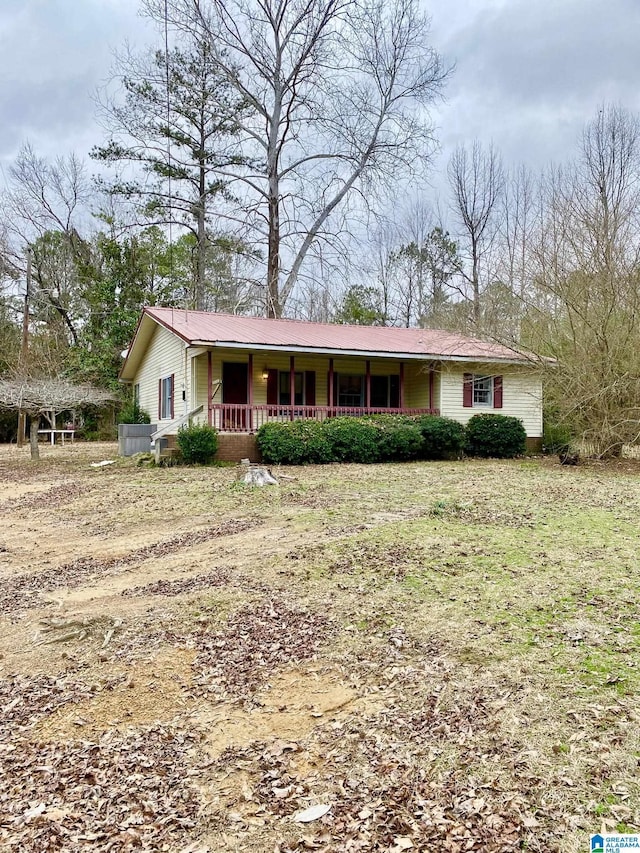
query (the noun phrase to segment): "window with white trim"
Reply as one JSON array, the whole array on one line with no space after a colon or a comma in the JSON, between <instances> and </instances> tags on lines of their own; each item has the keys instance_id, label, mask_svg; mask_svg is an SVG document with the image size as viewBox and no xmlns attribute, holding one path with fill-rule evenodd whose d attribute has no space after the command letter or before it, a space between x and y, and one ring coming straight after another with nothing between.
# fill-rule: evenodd
<instances>
[{"instance_id":1,"label":"window with white trim","mask_svg":"<svg viewBox=\"0 0 640 853\"><path fill-rule=\"evenodd\" d=\"M493 396L494 378L491 376L485 376L473 375L473 407L484 407L493 408Z\"/></svg>"},{"instance_id":2,"label":"window with white trim","mask_svg":"<svg viewBox=\"0 0 640 853\"><path fill-rule=\"evenodd\" d=\"M501 409L503 405L503 377L499 375L492 375L465 373L463 377L463 407L469 407Z\"/></svg>"},{"instance_id":3,"label":"window with white trim","mask_svg":"<svg viewBox=\"0 0 640 853\"><path fill-rule=\"evenodd\" d=\"M168 419L172 417L173 378L173 374L165 378L161 379L160 404L160 415L161 419Z\"/></svg>"}]
</instances>

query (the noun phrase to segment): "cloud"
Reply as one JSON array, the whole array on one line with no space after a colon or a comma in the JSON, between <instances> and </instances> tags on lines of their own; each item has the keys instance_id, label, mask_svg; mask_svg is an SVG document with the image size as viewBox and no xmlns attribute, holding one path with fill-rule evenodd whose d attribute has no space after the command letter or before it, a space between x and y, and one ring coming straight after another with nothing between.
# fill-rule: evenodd
<instances>
[{"instance_id":1,"label":"cloud","mask_svg":"<svg viewBox=\"0 0 640 853\"><path fill-rule=\"evenodd\" d=\"M94 124L93 91L108 75L113 50L127 37L143 42L148 41L151 30L148 23L137 16L136 4L131 0L51 0L23 0L22 4L0 10L0 78L4 81L0 93L0 118L3 130L0 140L0 162L11 161L26 138L40 143L39 152L48 156L65 153L77 147L75 141L86 136L86 129ZM100 139L96 130L96 142Z\"/></svg>"},{"instance_id":2,"label":"cloud","mask_svg":"<svg viewBox=\"0 0 640 853\"><path fill-rule=\"evenodd\" d=\"M441 35L440 49L458 64L448 90L448 101L439 114L442 144L447 152L458 143L478 138L485 142L493 141L509 161L523 160L535 168L566 158L573 150L585 123L592 118L601 102L620 103L633 111L640 111L640 98L637 82L637 34L640 29L640 4L635 0L513 0L480 6L467 0L450 0L447 20L438 31L438 16L434 13L434 32Z\"/></svg>"}]
</instances>

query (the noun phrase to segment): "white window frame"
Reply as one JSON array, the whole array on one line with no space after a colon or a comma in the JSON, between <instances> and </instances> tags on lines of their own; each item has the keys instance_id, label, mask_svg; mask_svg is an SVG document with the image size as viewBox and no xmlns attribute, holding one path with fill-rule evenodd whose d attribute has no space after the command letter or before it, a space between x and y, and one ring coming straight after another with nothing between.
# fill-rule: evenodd
<instances>
[{"instance_id":1,"label":"white window frame","mask_svg":"<svg viewBox=\"0 0 640 853\"><path fill-rule=\"evenodd\" d=\"M171 400L173 395L172 380L172 375L161 378L161 400L160 415L162 420L171 419Z\"/></svg>"},{"instance_id":2,"label":"white window frame","mask_svg":"<svg viewBox=\"0 0 640 853\"><path fill-rule=\"evenodd\" d=\"M472 406L475 408L493 408L494 404L494 377L489 375L472 374ZM486 399L476 399L482 396Z\"/></svg>"}]
</instances>

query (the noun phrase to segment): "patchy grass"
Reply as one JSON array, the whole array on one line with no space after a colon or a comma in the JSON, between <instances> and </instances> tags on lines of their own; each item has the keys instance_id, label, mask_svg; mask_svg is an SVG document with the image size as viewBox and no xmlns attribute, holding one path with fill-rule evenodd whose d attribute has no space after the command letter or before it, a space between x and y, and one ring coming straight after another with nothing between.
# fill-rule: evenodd
<instances>
[{"instance_id":1,"label":"patchy grass","mask_svg":"<svg viewBox=\"0 0 640 853\"><path fill-rule=\"evenodd\" d=\"M9 849L77 851L92 850L296 851L521 850L578 853L595 830L639 831L640 619L636 592L640 581L640 466L582 466L569 470L547 459L275 469L280 486L260 489L238 484L234 468L145 468L128 459L97 469L89 463L115 457L114 445L47 447L38 466L15 448L0 449L0 584L4 605L0 626L1 683L0 758L12 771L0 777L0 843ZM296 813L315 803L332 804L327 816L308 824L295 822Z\"/></svg>"}]
</instances>

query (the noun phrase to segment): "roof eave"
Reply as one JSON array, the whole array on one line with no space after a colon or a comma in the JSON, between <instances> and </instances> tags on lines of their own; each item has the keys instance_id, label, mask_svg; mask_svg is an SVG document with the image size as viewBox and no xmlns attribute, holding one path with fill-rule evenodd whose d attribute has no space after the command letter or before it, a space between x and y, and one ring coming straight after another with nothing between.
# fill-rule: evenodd
<instances>
[{"instance_id":1,"label":"roof eave","mask_svg":"<svg viewBox=\"0 0 640 853\"><path fill-rule=\"evenodd\" d=\"M462 362L511 364L518 365L533 365L532 360L525 357L508 357L477 354L473 356L432 352L417 353L411 352L385 352L374 350L362 350L294 345L284 345L262 344L232 341L194 339L189 342L190 346L237 349L269 352L313 354L332 356L345 356L365 358L400 359L406 360Z\"/></svg>"}]
</instances>

